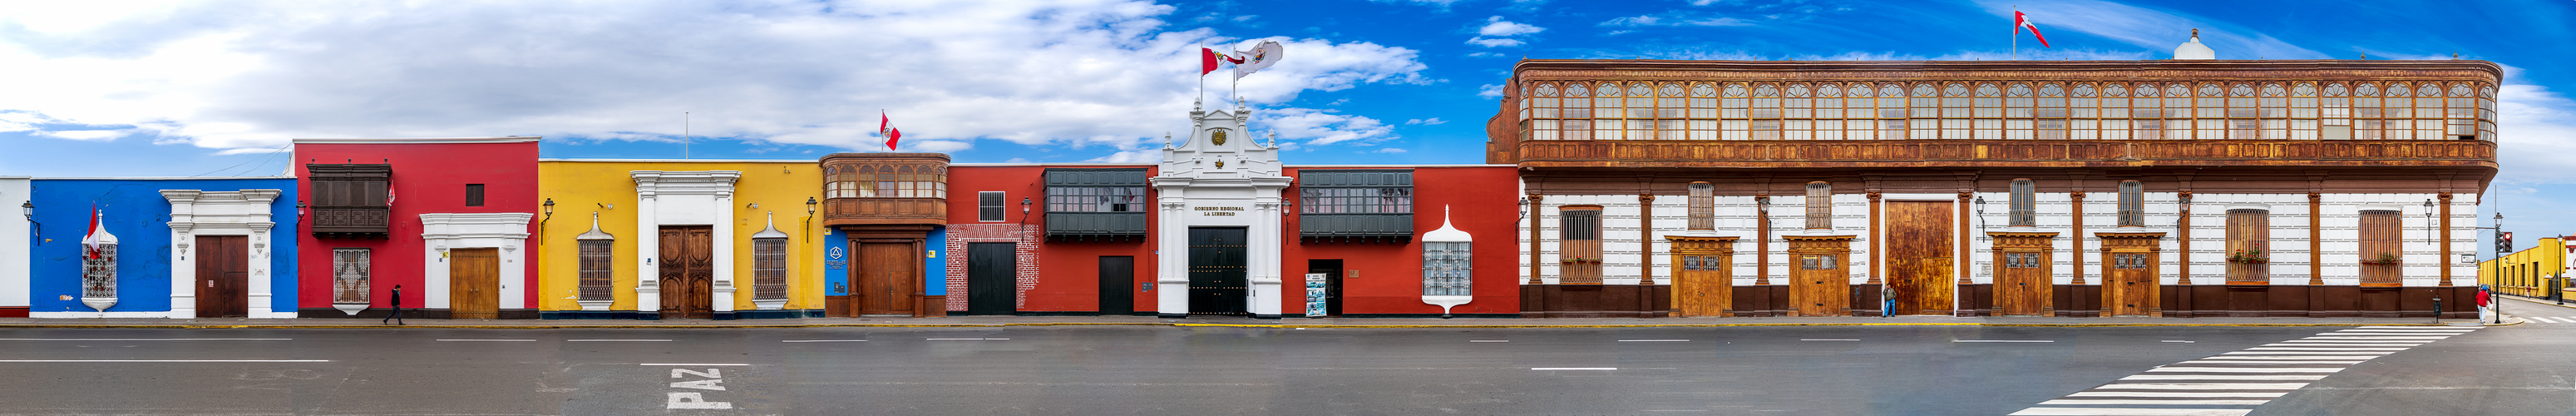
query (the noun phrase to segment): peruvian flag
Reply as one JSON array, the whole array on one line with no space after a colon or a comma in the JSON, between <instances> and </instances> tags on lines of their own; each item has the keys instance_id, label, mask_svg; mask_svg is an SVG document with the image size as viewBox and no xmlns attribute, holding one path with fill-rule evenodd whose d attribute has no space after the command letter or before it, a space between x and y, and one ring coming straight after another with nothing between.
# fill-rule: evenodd
<instances>
[{"instance_id":1,"label":"peruvian flag","mask_svg":"<svg viewBox=\"0 0 2576 416\"><path fill-rule=\"evenodd\" d=\"M1202 47L1202 75L1210 73L1218 69L1221 63L1229 63L1240 64L1244 62L1243 58L1229 56L1215 51L1209 48Z\"/></svg>"},{"instance_id":2,"label":"peruvian flag","mask_svg":"<svg viewBox=\"0 0 2576 416\"><path fill-rule=\"evenodd\" d=\"M2027 18L2025 14L2015 10L2015 35L2017 36L2021 30L2027 28L2042 45L2044 48L2049 47L2048 43L2033 22Z\"/></svg>"},{"instance_id":3,"label":"peruvian flag","mask_svg":"<svg viewBox=\"0 0 2576 416\"><path fill-rule=\"evenodd\" d=\"M99 259L101 255L98 247L102 244L101 237L103 230L101 224L102 212L93 206L93 216L87 233L82 241L84 249L84 256L88 259L94 260Z\"/></svg>"},{"instance_id":4,"label":"peruvian flag","mask_svg":"<svg viewBox=\"0 0 2576 416\"><path fill-rule=\"evenodd\" d=\"M885 143L889 151L896 150L900 137L900 131L890 127L890 117L881 111L881 115L880 134L888 138Z\"/></svg>"}]
</instances>

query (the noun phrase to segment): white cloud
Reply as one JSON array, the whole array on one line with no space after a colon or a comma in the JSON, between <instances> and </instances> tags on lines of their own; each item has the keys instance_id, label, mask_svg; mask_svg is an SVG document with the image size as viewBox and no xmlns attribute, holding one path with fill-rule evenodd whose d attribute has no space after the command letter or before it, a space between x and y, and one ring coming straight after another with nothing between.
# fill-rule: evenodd
<instances>
[{"instance_id":1,"label":"white cloud","mask_svg":"<svg viewBox=\"0 0 2576 416\"><path fill-rule=\"evenodd\" d=\"M2200 28L2201 42L2215 50L2220 59L2328 59L2325 54L2299 47L2247 27L2226 23L2221 20L2097 0L1979 0L1980 5L1989 13L2003 18L2007 27L2016 5L2044 32L2062 30L2086 33L2157 51L2169 51L2189 39L2191 29ZM2169 54L2159 53L2155 58L2169 58Z\"/></svg>"},{"instance_id":2,"label":"white cloud","mask_svg":"<svg viewBox=\"0 0 2576 416\"><path fill-rule=\"evenodd\" d=\"M1410 125L1438 125L1447 123L1447 121L1436 118L1422 119L1409 119L1403 124Z\"/></svg>"},{"instance_id":3,"label":"white cloud","mask_svg":"<svg viewBox=\"0 0 2576 416\"><path fill-rule=\"evenodd\" d=\"M1473 37L1465 43L1486 47L1498 47L1519 46L1525 44L1521 40L1505 38L1495 38Z\"/></svg>"},{"instance_id":4,"label":"white cloud","mask_svg":"<svg viewBox=\"0 0 2576 416\"><path fill-rule=\"evenodd\" d=\"M2576 101L2540 85L2522 84L2507 84L2499 87L2497 100L2498 156L2502 169L2497 179L2523 183L2576 183L2576 162L2569 162L2563 155L2576 154Z\"/></svg>"},{"instance_id":5,"label":"white cloud","mask_svg":"<svg viewBox=\"0 0 2576 416\"><path fill-rule=\"evenodd\" d=\"M292 1L200 2L59 2L40 7L17 5L0 18L0 78L27 80L0 87L0 129L129 130L158 140L220 149L272 147L295 137L403 137L525 135L650 140L678 135L680 112L692 112L695 135L877 150L875 110L887 109L907 132L903 150L956 151L988 138L1028 144L1130 145L1184 124L1198 82L1190 77L1198 45L1231 43L1208 29L1172 28L1163 20L1174 8L1138 0L910 2L742 0L729 2L615 3L538 2L318 3ZM1276 66L1242 80L1240 92L1251 103L1285 103L1308 90L1335 91L1372 83L1429 83L1416 50L1368 43L1277 37L1288 55Z\"/></svg>"},{"instance_id":6,"label":"white cloud","mask_svg":"<svg viewBox=\"0 0 2576 416\"><path fill-rule=\"evenodd\" d=\"M132 132L125 130L53 130L36 133L38 135L65 139L80 140L107 140L127 136Z\"/></svg>"},{"instance_id":7,"label":"white cloud","mask_svg":"<svg viewBox=\"0 0 2576 416\"><path fill-rule=\"evenodd\" d=\"M1504 96L1503 85L1497 84L1487 84L1479 87L1478 96L1486 98L1500 98Z\"/></svg>"},{"instance_id":8,"label":"white cloud","mask_svg":"<svg viewBox=\"0 0 2576 416\"><path fill-rule=\"evenodd\" d=\"M1392 127L1372 118L1361 116L1336 114L1328 110L1294 109L1256 111L1255 121L1267 127L1284 139L1303 139L1303 145L1316 146L1347 142L1357 144L1368 144L1395 138Z\"/></svg>"},{"instance_id":9,"label":"white cloud","mask_svg":"<svg viewBox=\"0 0 2576 416\"><path fill-rule=\"evenodd\" d=\"M1374 153L1404 153L1409 152L1405 149L1399 148L1383 148L1378 150L1374 151Z\"/></svg>"},{"instance_id":10,"label":"white cloud","mask_svg":"<svg viewBox=\"0 0 2576 416\"><path fill-rule=\"evenodd\" d=\"M1655 14L1615 18L1602 22L1599 26L1640 27L1657 26L1752 26L1754 22L1730 17L1707 16L1676 11L1659 14Z\"/></svg>"},{"instance_id":11,"label":"white cloud","mask_svg":"<svg viewBox=\"0 0 2576 416\"><path fill-rule=\"evenodd\" d=\"M1502 16L1493 16L1488 19L1489 23L1478 30L1478 34L1484 36L1512 36L1536 33L1546 30L1542 27L1503 20Z\"/></svg>"},{"instance_id":12,"label":"white cloud","mask_svg":"<svg viewBox=\"0 0 2576 416\"><path fill-rule=\"evenodd\" d=\"M1231 20L1237 22L1244 22L1249 21L1258 17L1258 15L1243 15L1232 18Z\"/></svg>"}]
</instances>

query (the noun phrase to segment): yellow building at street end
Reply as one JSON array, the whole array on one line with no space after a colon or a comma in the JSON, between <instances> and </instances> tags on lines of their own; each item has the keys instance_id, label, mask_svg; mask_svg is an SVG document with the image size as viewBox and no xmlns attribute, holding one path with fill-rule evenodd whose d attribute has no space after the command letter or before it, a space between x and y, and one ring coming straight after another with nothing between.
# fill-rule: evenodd
<instances>
[{"instance_id":1,"label":"yellow building at street end","mask_svg":"<svg viewBox=\"0 0 2576 416\"><path fill-rule=\"evenodd\" d=\"M538 164L540 194L551 214L540 231L540 314L547 319L725 319L819 317L823 315L824 245L827 232L812 211L823 187L818 161L543 159Z\"/></svg>"},{"instance_id":2,"label":"yellow building at street end","mask_svg":"<svg viewBox=\"0 0 2576 416\"><path fill-rule=\"evenodd\" d=\"M2551 290L2565 289L2564 272L2570 265L2566 262L2568 247L2560 238L2552 237L2539 239L2533 247L2479 263L2479 283L2490 287L2502 294L2542 298L2547 298Z\"/></svg>"}]
</instances>

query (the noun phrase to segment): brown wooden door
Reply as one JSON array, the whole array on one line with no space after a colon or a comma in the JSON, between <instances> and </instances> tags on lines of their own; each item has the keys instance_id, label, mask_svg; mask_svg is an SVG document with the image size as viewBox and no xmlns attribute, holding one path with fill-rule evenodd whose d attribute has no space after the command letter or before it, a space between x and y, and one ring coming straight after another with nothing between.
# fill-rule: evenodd
<instances>
[{"instance_id":1,"label":"brown wooden door","mask_svg":"<svg viewBox=\"0 0 2576 416\"><path fill-rule=\"evenodd\" d=\"M660 229L659 285L661 289L660 317L664 319L677 319L681 318L702 319L712 318L713 247L711 226L665 226Z\"/></svg>"},{"instance_id":2,"label":"brown wooden door","mask_svg":"<svg viewBox=\"0 0 2576 416\"><path fill-rule=\"evenodd\" d=\"M448 262L450 269L449 280L451 289L449 310L452 319L496 319L498 314L499 294L499 257L497 248L472 248L468 249L450 249Z\"/></svg>"},{"instance_id":3,"label":"brown wooden door","mask_svg":"<svg viewBox=\"0 0 2576 416\"><path fill-rule=\"evenodd\" d=\"M923 256L914 250L915 244L909 241L888 240L857 242L859 262L851 269L858 275L859 291L853 294L859 304L858 311L862 314L910 314L915 308L911 297L915 294L919 273L915 270Z\"/></svg>"},{"instance_id":4,"label":"brown wooden door","mask_svg":"<svg viewBox=\"0 0 2576 416\"><path fill-rule=\"evenodd\" d=\"M1798 316L1847 316L1849 311L1849 275L1845 266L1849 258L1847 253L1792 254L1792 274L1793 298Z\"/></svg>"},{"instance_id":5,"label":"brown wooden door","mask_svg":"<svg viewBox=\"0 0 2576 416\"><path fill-rule=\"evenodd\" d=\"M1732 303L1732 278L1730 274L1728 257L1719 255L1674 255L1675 308L1681 317L1712 317L1723 316Z\"/></svg>"},{"instance_id":6,"label":"brown wooden door","mask_svg":"<svg viewBox=\"0 0 2576 416\"><path fill-rule=\"evenodd\" d=\"M197 236L196 283L197 317L247 317L248 269L248 245L246 236Z\"/></svg>"},{"instance_id":7,"label":"brown wooden door","mask_svg":"<svg viewBox=\"0 0 2576 416\"><path fill-rule=\"evenodd\" d=\"M2116 252L2107 254L2106 264L2110 270L2104 291L2109 292L2105 297L2110 300L2105 306L2111 316L2149 316L2156 300L2151 295L2157 290L2156 265L2159 260L2154 252Z\"/></svg>"},{"instance_id":8,"label":"brown wooden door","mask_svg":"<svg viewBox=\"0 0 2576 416\"><path fill-rule=\"evenodd\" d=\"M1886 201L1883 206L1887 227L1885 283L1896 286L1896 300L1893 313L1899 315L1936 314L1945 315L1950 313L1955 282L1953 255L1955 243L1952 239L1952 203L1945 201Z\"/></svg>"},{"instance_id":9,"label":"brown wooden door","mask_svg":"<svg viewBox=\"0 0 2576 416\"><path fill-rule=\"evenodd\" d=\"M2018 316L2034 316L2041 315L2050 295L2049 257L2046 253L2032 252L1997 253L1996 295L1995 304L1997 315Z\"/></svg>"}]
</instances>

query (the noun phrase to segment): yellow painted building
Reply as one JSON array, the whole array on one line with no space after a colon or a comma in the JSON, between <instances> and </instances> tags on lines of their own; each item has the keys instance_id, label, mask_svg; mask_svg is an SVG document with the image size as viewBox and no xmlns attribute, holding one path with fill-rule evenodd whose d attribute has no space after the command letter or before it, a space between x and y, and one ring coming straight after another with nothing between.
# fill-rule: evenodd
<instances>
[{"instance_id":1,"label":"yellow painted building","mask_svg":"<svg viewBox=\"0 0 2576 416\"><path fill-rule=\"evenodd\" d=\"M827 231L812 212L823 188L817 161L546 159L538 162L540 195L552 213L539 234L540 315L552 319L794 318L823 316L824 247Z\"/></svg>"},{"instance_id":2,"label":"yellow painted building","mask_svg":"<svg viewBox=\"0 0 2576 416\"><path fill-rule=\"evenodd\" d=\"M2479 263L2479 282L2492 288L2502 294L2532 297L2547 297L2547 291L2552 288L2551 282L2565 277L2563 272L2567 267L2567 247L2560 238L2540 238L2533 247ZM2558 287L2563 289L2565 285L2562 280Z\"/></svg>"}]
</instances>

